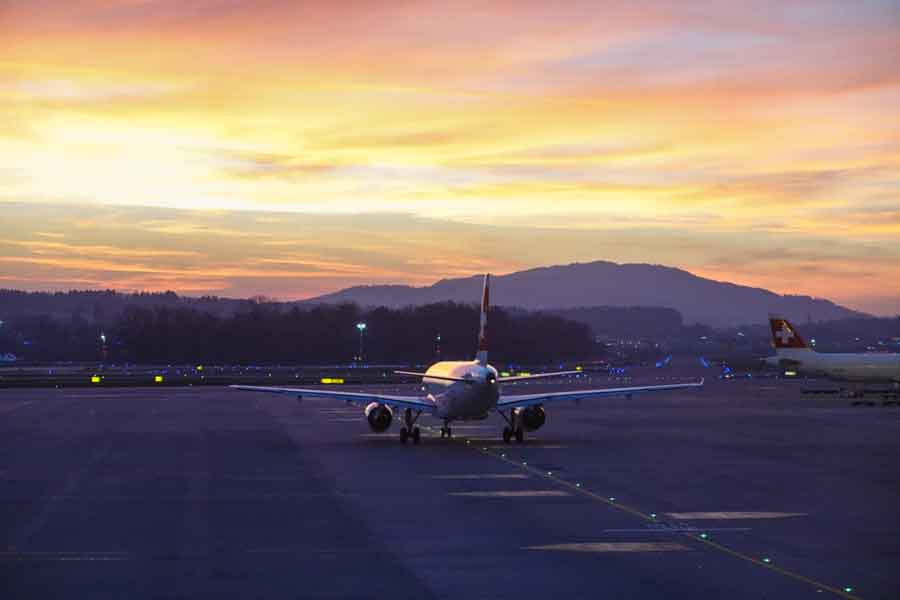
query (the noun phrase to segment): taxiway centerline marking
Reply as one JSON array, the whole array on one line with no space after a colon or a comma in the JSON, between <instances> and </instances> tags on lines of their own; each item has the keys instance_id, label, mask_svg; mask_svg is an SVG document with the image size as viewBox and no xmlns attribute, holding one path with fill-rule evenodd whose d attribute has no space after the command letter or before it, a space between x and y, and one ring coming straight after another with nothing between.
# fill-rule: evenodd
<instances>
[{"instance_id":1,"label":"taxiway centerline marking","mask_svg":"<svg viewBox=\"0 0 900 600\"><path fill-rule=\"evenodd\" d=\"M10 551L2 551L0 554L0 561L115 561L130 560L131 556L127 553L121 552L42 552Z\"/></svg>"},{"instance_id":2,"label":"taxiway centerline marking","mask_svg":"<svg viewBox=\"0 0 900 600\"><path fill-rule=\"evenodd\" d=\"M549 480L584 496L591 498L623 512L627 512L647 522L654 523L659 522L652 513L646 513L616 501L614 497L605 497L585 489L580 483L572 483L552 474L527 465L525 461L515 461L507 457L505 452L498 452L483 445L464 438L451 438L452 441L465 445L484 455L499 459L508 464L532 474ZM754 557L732 549L712 541L703 533L696 535L692 533L684 533L685 536L707 547L780 574L784 576L828 592L848 600L861 600L861 597L832 586L828 585Z\"/></svg>"},{"instance_id":3,"label":"taxiway centerline marking","mask_svg":"<svg viewBox=\"0 0 900 600\"><path fill-rule=\"evenodd\" d=\"M525 550L555 551L597 553L624 552L650 552L673 551L691 551L692 549L685 545L674 542L589 542L587 543L570 543L524 547Z\"/></svg>"},{"instance_id":4,"label":"taxiway centerline marking","mask_svg":"<svg viewBox=\"0 0 900 600\"><path fill-rule=\"evenodd\" d=\"M724 511L720 512L682 512L666 513L669 517L680 520L728 520L751 519L774 519L807 516L807 513L775 512L749 512L745 511L741 512L735 511L729 512Z\"/></svg>"},{"instance_id":5,"label":"taxiway centerline marking","mask_svg":"<svg viewBox=\"0 0 900 600\"><path fill-rule=\"evenodd\" d=\"M743 527L713 528L701 528L690 526L686 527L672 526L656 528L651 527L637 528L603 529L603 533L664 534L668 533L672 534L689 533L730 532L744 532L751 531L751 528Z\"/></svg>"},{"instance_id":6,"label":"taxiway centerline marking","mask_svg":"<svg viewBox=\"0 0 900 600\"><path fill-rule=\"evenodd\" d=\"M10 414L20 409L33 404L34 401L24 401L15 404L8 409L4 407L4 410L0 410L0 414Z\"/></svg>"},{"instance_id":7,"label":"taxiway centerline marking","mask_svg":"<svg viewBox=\"0 0 900 600\"><path fill-rule=\"evenodd\" d=\"M429 475L427 477L432 479L451 480L464 480L487 479L528 479L527 475L518 473L500 474L488 474L451 474Z\"/></svg>"},{"instance_id":8,"label":"taxiway centerline marking","mask_svg":"<svg viewBox=\"0 0 900 600\"><path fill-rule=\"evenodd\" d=\"M506 490L504 491L484 491L452 492L448 494L452 496L463 497L488 498L510 498L533 497L567 497L571 495L567 492L559 490Z\"/></svg>"}]
</instances>

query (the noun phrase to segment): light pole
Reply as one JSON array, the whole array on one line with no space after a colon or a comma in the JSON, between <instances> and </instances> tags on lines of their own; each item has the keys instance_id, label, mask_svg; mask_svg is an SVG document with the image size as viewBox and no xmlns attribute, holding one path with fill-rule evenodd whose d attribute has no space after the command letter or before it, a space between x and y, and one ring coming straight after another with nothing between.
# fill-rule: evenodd
<instances>
[{"instance_id":1,"label":"light pole","mask_svg":"<svg viewBox=\"0 0 900 600\"><path fill-rule=\"evenodd\" d=\"M365 322L357 322L356 326L359 332L359 353L358 358L361 363L363 360L363 341L364 333L366 329L367 325Z\"/></svg>"}]
</instances>

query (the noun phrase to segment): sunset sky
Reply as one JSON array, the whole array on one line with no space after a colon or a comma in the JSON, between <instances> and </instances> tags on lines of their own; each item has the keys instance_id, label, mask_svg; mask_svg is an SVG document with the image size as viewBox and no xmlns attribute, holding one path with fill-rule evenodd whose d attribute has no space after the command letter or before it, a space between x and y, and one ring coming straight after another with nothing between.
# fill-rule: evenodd
<instances>
[{"instance_id":1,"label":"sunset sky","mask_svg":"<svg viewBox=\"0 0 900 600\"><path fill-rule=\"evenodd\" d=\"M361 283L430 283L445 277L596 259L667 264L711 278L826 298L876 314L900 314L900 2L885 1L629 2L393 2L185 0L0 0L0 287L31 289L107 288L298 299Z\"/></svg>"}]
</instances>

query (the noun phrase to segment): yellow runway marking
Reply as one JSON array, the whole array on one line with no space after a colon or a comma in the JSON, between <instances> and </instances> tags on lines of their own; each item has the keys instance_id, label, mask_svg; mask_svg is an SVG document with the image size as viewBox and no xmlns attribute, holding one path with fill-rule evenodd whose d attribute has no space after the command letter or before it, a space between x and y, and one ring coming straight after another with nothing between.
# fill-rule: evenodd
<instances>
[{"instance_id":1,"label":"yellow runway marking","mask_svg":"<svg viewBox=\"0 0 900 600\"><path fill-rule=\"evenodd\" d=\"M654 552L677 551L690 551L691 549L684 545L672 542L638 543L627 542L621 543L597 542L593 543L576 543L534 546L522 548L528 550L557 551L597 553L622 552Z\"/></svg>"}]
</instances>

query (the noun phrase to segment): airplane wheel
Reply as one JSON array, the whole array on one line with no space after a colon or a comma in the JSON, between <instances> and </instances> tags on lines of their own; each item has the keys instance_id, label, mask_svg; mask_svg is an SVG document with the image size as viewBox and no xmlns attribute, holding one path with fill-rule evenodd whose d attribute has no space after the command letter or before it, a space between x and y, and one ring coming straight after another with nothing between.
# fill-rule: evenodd
<instances>
[{"instance_id":1,"label":"airplane wheel","mask_svg":"<svg viewBox=\"0 0 900 600\"><path fill-rule=\"evenodd\" d=\"M452 437L452 431L450 427L448 425L447 430L447 437L450 438Z\"/></svg>"},{"instance_id":2,"label":"airplane wheel","mask_svg":"<svg viewBox=\"0 0 900 600\"><path fill-rule=\"evenodd\" d=\"M400 439L401 443L405 444L409 435L409 433L405 426L400 429Z\"/></svg>"},{"instance_id":3,"label":"airplane wheel","mask_svg":"<svg viewBox=\"0 0 900 600\"><path fill-rule=\"evenodd\" d=\"M504 427L502 434L502 436L504 443L510 443L512 436L512 432L510 428L508 427Z\"/></svg>"},{"instance_id":4,"label":"airplane wheel","mask_svg":"<svg viewBox=\"0 0 900 600\"><path fill-rule=\"evenodd\" d=\"M516 441L520 443L524 442L524 433L523 429L519 428L517 428L515 432Z\"/></svg>"},{"instance_id":5,"label":"airplane wheel","mask_svg":"<svg viewBox=\"0 0 900 600\"><path fill-rule=\"evenodd\" d=\"M419 444L420 442L420 429L417 427L415 427L412 432L412 439L414 444Z\"/></svg>"}]
</instances>

